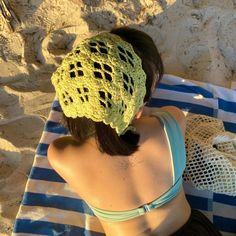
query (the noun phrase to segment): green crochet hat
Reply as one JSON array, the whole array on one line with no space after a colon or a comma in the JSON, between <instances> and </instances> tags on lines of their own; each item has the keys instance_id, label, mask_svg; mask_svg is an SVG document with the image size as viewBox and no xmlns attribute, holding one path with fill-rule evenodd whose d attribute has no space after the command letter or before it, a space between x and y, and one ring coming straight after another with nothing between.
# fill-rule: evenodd
<instances>
[{"instance_id":1,"label":"green crochet hat","mask_svg":"<svg viewBox=\"0 0 236 236\"><path fill-rule=\"evenodd\" d=\"M142 67L141 59L134 51L132 45L125 41L115 34L105 32L84 40L66 56L60 66L53 75L51 79L56 91L56 93L65 116L74 118L79 117L84 117L89 118L96 122L103 122L115 129L118 135L125 133L129 129L128 127L135 115L143 104L143 100L146 93L146 89L145 85L146 79L146 75Z\"/></svg>"}]
</instances>

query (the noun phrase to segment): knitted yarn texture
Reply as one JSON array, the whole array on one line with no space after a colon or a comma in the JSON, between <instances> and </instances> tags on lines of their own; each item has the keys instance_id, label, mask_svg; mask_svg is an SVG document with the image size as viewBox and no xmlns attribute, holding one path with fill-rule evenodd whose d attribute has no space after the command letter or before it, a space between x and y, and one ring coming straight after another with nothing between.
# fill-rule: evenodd
<instances>
[{"instance_id":1,"label":"knitted yarn texture","mask_svg":"<svg viewBox=\"0 0 236 236\"><path fill-rule=\"evenodd\" d=\"M117 35L106 32L84 40L68 54L66 56L56 71L52 76L51 80L54 87L62 109L65 115L72 118L81 117L89 118L96 122L103 122L109 125L116 130L117 134L120 135L126 132L128 127L135 115L143 104L143 100L146 93L146 89L145 85L146 79L146 75L142 68L142 63L140 58L134 51L132 45L125 41Z\"/></svg>"}]
</instances>

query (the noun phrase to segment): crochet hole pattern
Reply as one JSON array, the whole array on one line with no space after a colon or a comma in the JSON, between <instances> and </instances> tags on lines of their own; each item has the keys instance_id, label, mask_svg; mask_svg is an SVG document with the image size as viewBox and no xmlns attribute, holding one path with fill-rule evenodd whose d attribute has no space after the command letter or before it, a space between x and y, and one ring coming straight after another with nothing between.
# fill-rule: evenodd
<instances>
[{"instance_id":1,"label":"crochet hole pattern","mask_svg":"<svg viewBox=\"0 0 236 236\"><path fill-rule=\"evenodd\" d=\"M106 108L106 102L105 104L106 100L107 100L107 104L110 109L112 105L110 102L110 101L106 99L106 93L103 91L99 91L100 98L103 100L99 100L99 101L101 105L102 106ZM108 92L107 91L107 95L110 100L112 99L112 95Z\"/></svg>"},{"instance_id":2,"label":"crochet hole pattern","mask_svg":"<svg viewBox=\"0 0 236 236\"><path fill-rule=\"evenodd\" d=\"M81 95L80 98L81 101L84 102L85 102L85 100L86 98L87 103L89 101L88 96L87 94L84 94L89 92L89 89L85 87L83 87L83 91L85 92L82 92L80 88L77 88L78 93ZM85 97L85 99L83 98Z\"/></svg>"},{"instance_id":3,"label":"crochet hole pattern","mask_svg":"<svg viewBox=\"0 0 236 236\"><path fill-rule=\"evenodd\" d=\"M119 54L121 60L122 60L126 62L127 62L126 58L121 54Z\"/></svg>"},{"instance_id":4,"label":"crochet hole pattern","mask_svg":"<svg viewBox=\"0 0 236 236\"><path fill-rule=\"evenodd\" d=\"M71 78L75 78L76 77L75 72L70 72L70 76Z\"/></svg>"},{"instance_id":5,"label":"crochet hole pattern","mask_svg":"<svg viewBox=\"0 0 236 236\"><path fill-rule=\"evenodd\" d=\"M133 58L132 54L128 51L126 51L129 57L133 60Z\"/></svg>"},{"instance_id":6,"label":"crochet hole pattern","mask_svg":"<svg viewBox=\"0 0 236 236\"><path fill-rule=\"evenodd\" d=\"M76 63L76 67L75 64L70 64L69 67L70 73L69 71L70 75L70 78L75 78L76 76L76 72L77 74L77 75L81 77L82 76L84 75L83 71L79 68L82 68L81 62L79 61L77 62Z\"/></svg>"},{"instance_id":7,"label":"crochet hole pattern","mask_svg":"<svg viewBox=\"0 0 236 236\"><path fill-rule=\"evenodd\" d=\"M93 53L99 52L98 51L99 49L100 53L108 54L108 52L106 48L106 46L103 42L99 41L95 42L96 41L92 42L89 43L90 47L90 51Z\"/></svg>"},{"instance_id":8,"label":"crochet hole pattern","mask_svg":"<svg viewBox=\"0 0 236 236\"><path fill-rule=\"evenodd\" d=\"M96 71L95 70L94 75L95 77L101 79L103 78L101 73Z\"/></svg>"},{"instance_id":9,"label":"crochet hole pattern","mask_svg":"<svg viewBox=\"0 0 236 236\"><path fill-rule=\"evenodd\" d=\"M105 64L104 65L104 69L110 72L112 72L112 69L109 65Z\"/></svg>"},{"instance_id":10,"label":"crochet hole pattern","mask_svg":"<svg viewBox=\"0 0 236 236\"><path fill-rule=\"evenodd\" d=\"M110 73L112 73L112 69L109 65L105 64L103 64L101 65L100 63L96 62L94 62L94 68L100 71L94 71L94 74L95 78L102 79L103 79L103 74L105 78L105 79L109 81L110 82L112 81L112 77ZM104 68L105 72L101 69Z\"/></svg>"},{"instance_id":11,"label":"crochet hole pattern","mask_svg":"<svg viewBox=\"0 0 236 236\"><path fill-rule=\"evenodd\" d=\"M125 105L123 101L122 102L122 107L120 111L123 116L125 110L127 106Z\"/></svg>"},{"instance_id":12,"label":"crochet hole pattern","mask_svg":"<svg viewBox=\"0 0 236 236\"><path fill-rule=\"evenodd\" d=\"M97 41L99 45L105 47L106 46L103 42L99 41Z\"/></svg>"},{"instance_id":13,"label":"crochet hole pattern","mask_svg":"<svg viewBox=\"0 0 236 236\"><path fill-rule=\"evenodd\" d=\"M132 85L133 86L134 86L134 82L132 77L130 77L130 81Z\"/></svg>"},{"instance_id":14,"label":"crochet hole pattern","mask_svg":"<svg viewBox=\"0 0 236 236\"><path fill-rule=\"evenodd\" d=\"M71 96L69 96L68 92L64 91L66 92L62 94L64 100L63 101L66 106L70 104L68 103L73 103L73 100Z\"/></svg>"},{"instance_id":15,"label":"crochet hole pattern","mask_svg":"<svg viewBox=\"0 0 236 236\"><path fill-rule=\"evenodd\" d=\"M132 95L133 95L133 87L132 86L128 87L128 86L130 83L134 86L133 78L131 77L130 77L124 73L123 74L124 84L123 82L124 89Z\"/></svg>"},{"instance_id":16,"label":"crochet hole pattern","mask_svg":"<svg viewBox=\"0 0 236 236\"><path fill-rule=\"evenodd\" d=\"M132 67L134 67L133 61L132 63L133 58L132 54L128 51L123 49L123 48L119 46L117 47L120 52L119 55L120 59L127 63L128 61L129 63Z\"/></svg>"},{"instance_id":17,"label":"crochet hole pattern","mask_svg":"<svg viewBox=\"0 0 236 236\"><path fill-rule=\"evenodd\" d=\"M99 48L100 52L103 53L107 54L108 53L107 49L103 48Z\"/></svg>"},{"instance_id":18,"label":"crochet hole pattern","mask_svg":"<svg viewBox=\"0 0 236 236\"><path fill-rule=\"evenodd\" d=\"M105 92L101 91L99 91L100 97L105 100L106 96L105 97Z\"/></svg>"},{"instance_id":19,"label":"crochet hole pattern","mask_svg":"<svg viewBox=\"0 0 236 236\"><path fill-rule=\"evenodd\" d=\"M101 65L99 63L95 62L94 63L94 68L99 69L101 69Z\"/></svg>"},{"instance_id":20,"label":"crochet hole pattern","mask_svg":"<svg viewBox=\"0 0 236 236\"><path fill-rule=\"evenodd\" d=\"M90 47L90 51L93 52L98 52L96 48L92 47Z\"/></svg>"},{"instance_id":21,"label":"crochet hole pattern","mask_svg":"<svg viewBox=\"0 0 236 236\"><path fill-rule=\"evenodd\" d=\"M79 76L83 76L83 74L84 76L83 71L79 70L77 71L78 75Z\"/></svg>"},{"instance_id":22,"label":"crochet hole pattern","mask_svg":"<svg viewBox=\"0 0 236 236\"><path fill-rule=\"evenodd\" d=\"M110 81L111 83L112 79L111 75L105 72L105 78L109 81Z\"/></svg>"}]
</instances>

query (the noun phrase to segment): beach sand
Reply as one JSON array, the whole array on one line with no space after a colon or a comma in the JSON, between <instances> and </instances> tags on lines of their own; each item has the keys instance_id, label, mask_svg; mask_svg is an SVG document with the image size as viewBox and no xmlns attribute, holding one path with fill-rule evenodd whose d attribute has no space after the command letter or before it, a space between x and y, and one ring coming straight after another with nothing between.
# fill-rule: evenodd
<instances>
[{"instance_id":1,"label":"beach sand","mask_svg":"<svg viewBox=\"0 0 236 236\"><path fill-rule=\"evenodd\" d=\"M81 40L98 32L125 25L145 31L152 36L163 58L165 67L165 73L173 74L188 79L207 82L229 88L236 85L236 0L230 0L132 0L128 1L122 0L111 1L95 0L69 0L65 1L59 0L10 0L10 4L20 23L14 25L14 32L10 29L3 16L0 14L0 114L0 235L10 235L26 183L33 161L35 149L40 138L53 99L55 95L53 87L50 82L50 77L68 51Z\"/></svg>"}]
</instances>

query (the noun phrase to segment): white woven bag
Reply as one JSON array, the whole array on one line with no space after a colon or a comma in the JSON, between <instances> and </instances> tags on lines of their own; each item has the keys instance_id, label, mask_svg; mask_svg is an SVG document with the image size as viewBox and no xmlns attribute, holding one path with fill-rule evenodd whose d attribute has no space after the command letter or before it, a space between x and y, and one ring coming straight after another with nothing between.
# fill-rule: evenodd
<instances>
[{"instance_id":1,"label":"white woven bag","mask_svg":"<svg viewBox=\"0 0 236 236\"><path fill-rule=\"evenodd\" d=\"M221 120L203 115L193 115L188 117L187 116L187 121L185 139L187 159L187 164L183 176L185 181L189 181L198 189L203 189L210 190L217 193L222 193L234 196L236 196L236 134L225 131L223 123Z\"/></svg>"}]
</instances>

